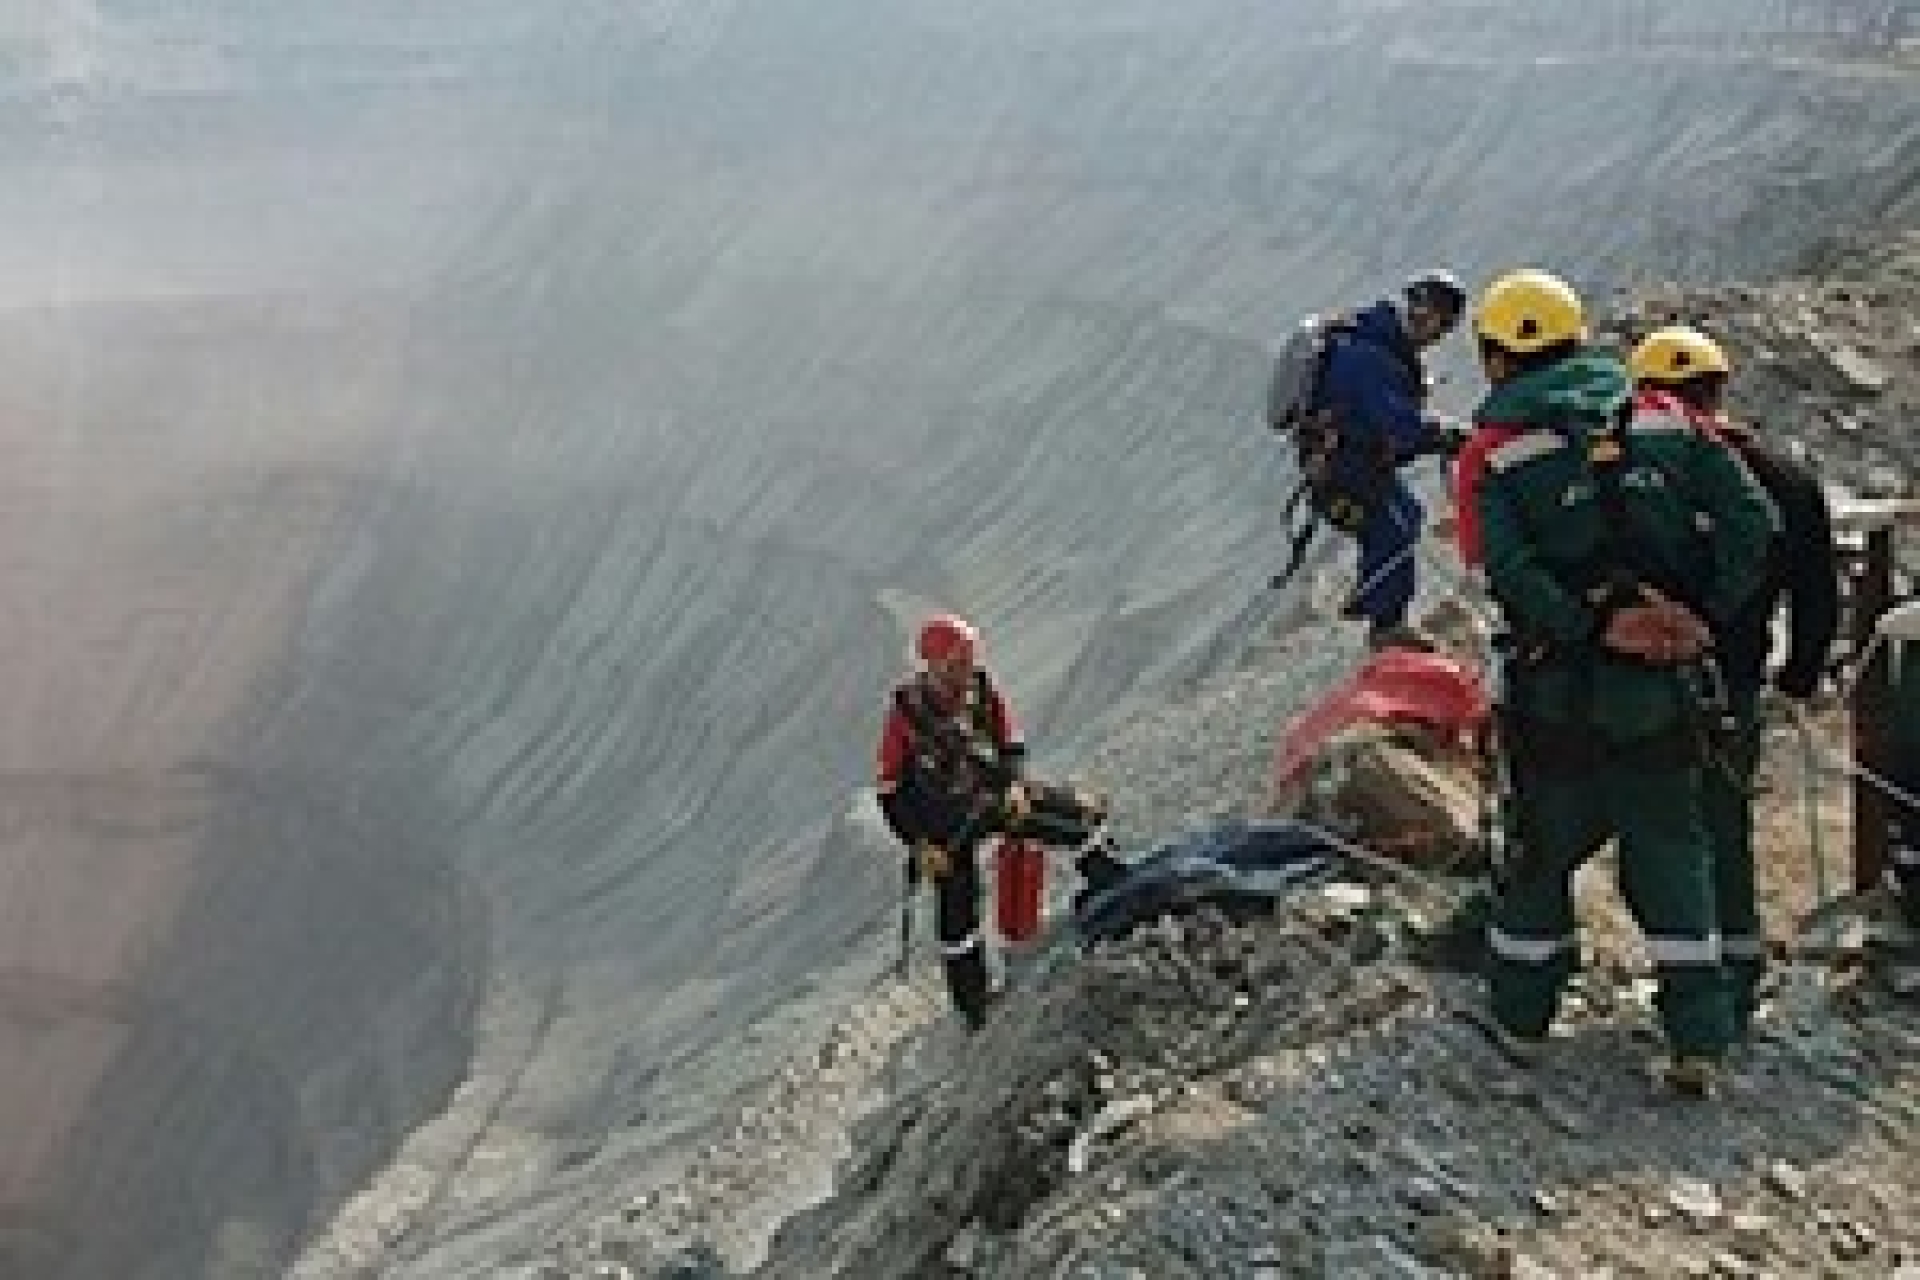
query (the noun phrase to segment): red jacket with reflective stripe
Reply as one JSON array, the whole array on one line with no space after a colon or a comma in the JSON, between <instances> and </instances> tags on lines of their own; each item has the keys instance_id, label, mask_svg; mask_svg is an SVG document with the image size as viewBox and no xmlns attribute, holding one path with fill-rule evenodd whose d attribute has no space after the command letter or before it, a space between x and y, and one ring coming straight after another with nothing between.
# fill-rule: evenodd
<instances>
[{"instance_id":1,"label":"red jacket with reflective stripe","mask_svg":"<svg viewBox=\"0 0 1920 1280\"><path fill-rule=\"evenodd\" d=\"M916 740L916 729L901 705L901 696L917 685L898 688L890 699L878 749L877 790L881 810L895 836L909 845L924 840L945 843L959 835L984 780L976 776L957 776L938 751ZM919 682L917 687L930 691L933 712L965 721L970 732L987 734L1008 772L1017 774L1024 749L1012 711L996 686L982 672L971 687L964 704ZM961 764L962 774L972 774Z\"/></svg>"}]
</instances>

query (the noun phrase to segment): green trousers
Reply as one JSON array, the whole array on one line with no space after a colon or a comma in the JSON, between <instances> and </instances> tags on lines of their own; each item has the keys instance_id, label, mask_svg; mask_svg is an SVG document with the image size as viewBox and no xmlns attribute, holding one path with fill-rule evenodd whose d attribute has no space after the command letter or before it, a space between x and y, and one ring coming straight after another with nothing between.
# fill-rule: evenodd
<instances>
[{"instance_id":1,"label":"green trousers","mask_svg":"<svg viewBox=\"0 0 1920 1280\"><path fill-rule=\"evenodd\" d=\"M1671 1048L1677 1055L1718 1057L1732 1040L1733 1028L1716 929L1712 856L1702 817L1702 782L1699 767L1653 767L1627 743L1575 774L1528 768L1526 742L1514 744L1514 813L1519 857L1495 907L1488 933L1492 1012L1507 1030L1524 1037L1544 1036L1579 957L1572 884L1574 872L1610 838L1617 842L1620 889L1642 931L1659 979L1656 1005Z\"/></svg>"},{"instance_id":2,"label":"green trousers","mask_svg":"<svg viewBox=\"0 0 1920 1280\"><path fill-rule=\"evenodd\" d=\"M1743 1038L1753 1013L1767 960L1758 909L1753 831L1753 789L1760 749L1761 733L1756 694L1735 694L1733 732L1719 736L1703 771L1702 810L1712 850L1715 906L1735 1035Z\"/></svg>"}]
</instances>

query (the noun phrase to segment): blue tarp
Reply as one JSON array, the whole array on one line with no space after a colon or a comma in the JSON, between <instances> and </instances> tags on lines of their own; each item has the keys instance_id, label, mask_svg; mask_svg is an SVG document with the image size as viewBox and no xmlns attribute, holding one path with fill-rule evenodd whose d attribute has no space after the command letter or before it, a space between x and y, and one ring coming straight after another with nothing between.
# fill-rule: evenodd
<instances>
[{"instance_id":1,"label":"blue tarp","mask_svg":"<svg viewBox=\"0 0 1920 1280\"><path fill-rule=\"evenodd\" d=\"M1202 902L1263 905L1307 885L1332 880L1339 858L1321 830L1307 823L1285 819L1228 822L1172 840L1126 866L1124 879L1077 902L1072 917L1077 934L1088 939L1116 938L1176 907Z\"/></svg>"}]
</instances>

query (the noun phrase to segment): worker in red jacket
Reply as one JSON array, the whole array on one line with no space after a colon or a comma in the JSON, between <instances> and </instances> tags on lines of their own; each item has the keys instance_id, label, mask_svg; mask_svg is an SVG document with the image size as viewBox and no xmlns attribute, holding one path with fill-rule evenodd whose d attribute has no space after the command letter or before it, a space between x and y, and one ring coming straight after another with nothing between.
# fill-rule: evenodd
<instances>
[{"instance_id":1,"label":"worker in red jacket","mask_svg":"<svg viewBox=\"0 0 1920 1280\"><path fill-rule=\"evenodd\" d=\"M943 613L928 620L918 632L916 650L923 668L893 692L882 732L878 756L878 802L891 831L909 849L910 871L934 883L937 897L937 926L947 986L955 1008L972 1030L983 1024L991 996L980 915L981 875L977 850L985 836L1026 815L1028 799L1022 778L1025 750L1015 718L1002 694L978 660L980 642L976 627L960 617Z\"/></svg>"}]
</instances>

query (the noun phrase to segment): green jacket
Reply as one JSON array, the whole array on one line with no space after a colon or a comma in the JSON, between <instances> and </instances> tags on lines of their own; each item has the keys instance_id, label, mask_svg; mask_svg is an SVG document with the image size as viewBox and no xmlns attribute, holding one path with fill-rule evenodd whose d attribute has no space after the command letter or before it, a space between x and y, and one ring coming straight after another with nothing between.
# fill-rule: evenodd
<instances>
[{"instance_id":1,"label":"green jacket","mask_svg":"<svg viewBox=\"0 0 1920 1280\"><path fill-rule=\"evenodd\" d=\"M1544 662L1517 662L1509 672L1509 703L1515 711L1542 720L1591 728L1619 743L1674 729L1693 708L1680 672L1610 654L1598 642L1606 616L1598 600L1608 580L1624 576L1653 585L1684 602L1715 627L1724 624L1762 583L1777 517L1764 492L1731 449L1694 428L1677 402L1657 396L1640 400L1624 435L1616 514L1609 514L1587 442L1615 420L1633 392L1624 366L1611 355L1587 351L1516 378L1492 390L1475 416L1482 429L1499 429L1506 438L1488 454L1488 472L1476 492L1490 586L1522 648L1544 652Z\"/></svg>"}]
</instances>

